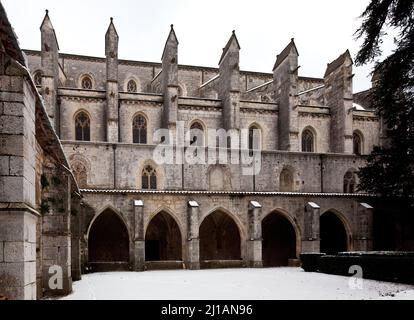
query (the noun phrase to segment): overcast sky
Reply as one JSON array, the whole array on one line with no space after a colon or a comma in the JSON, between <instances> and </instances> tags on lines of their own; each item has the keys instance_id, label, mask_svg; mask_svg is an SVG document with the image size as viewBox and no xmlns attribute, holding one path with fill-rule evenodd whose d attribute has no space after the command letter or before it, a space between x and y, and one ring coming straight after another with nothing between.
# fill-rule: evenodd
<instances>
[{"instance_id":1,"label":"overcast sky","mask_svg":"<svg viewBox=\"0 0 414 320\"><path fill-rule=\"evenodd\" d=\"M61 52L104 57L104 36L109 24L109 18L113 17L120 38L119 57L125 59L159 62L168 32L173 23L179 42L179 63L184 64L217 67L221 52L234 29L241 46L240 66L242 70L271 72L277 54L294 38L299 52L300 76L323 77L327 63L335 59L348 48L355 57L361 42L356 42L353 35L362 22L359 18L370 0L286 0L282 1L276 0L144 0L73 0L69 1L45 0L1 0L19 39L20 46L25 49L40 50L40 25L47 8L56 32ZM371 66L355 67L354 92L361 91L370 87L370 78ZM384 44L384 54L391 53L392 43L391 36Z\"/></svg>"}]
</instances>

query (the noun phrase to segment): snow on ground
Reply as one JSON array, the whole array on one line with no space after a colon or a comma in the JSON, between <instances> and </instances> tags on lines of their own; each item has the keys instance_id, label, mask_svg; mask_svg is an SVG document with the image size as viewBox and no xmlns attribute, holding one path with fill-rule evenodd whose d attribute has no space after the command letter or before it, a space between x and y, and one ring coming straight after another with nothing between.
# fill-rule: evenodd
<instances>
[{"instance_id":1,"label":"snow on ground","mask_svg":"<svg viewBox=\"0 0 414 320\"><path fill-rule=\"evenodd\" d=\"M273 300L313 300L384 299L405 299L414 300L414 286L368 280L363 279L363 289L357 289L349 283L351 278L317 273L306 273L300 268L272 268L268 269L224 269L202 270L149 271L143 272L115 272L87 274L82 276L82 280L73 283L73 293L63 299L77 300L90 299L104 300L108 299L139 300L260 300L264 299Z\"/></svg>"}]
</instances>

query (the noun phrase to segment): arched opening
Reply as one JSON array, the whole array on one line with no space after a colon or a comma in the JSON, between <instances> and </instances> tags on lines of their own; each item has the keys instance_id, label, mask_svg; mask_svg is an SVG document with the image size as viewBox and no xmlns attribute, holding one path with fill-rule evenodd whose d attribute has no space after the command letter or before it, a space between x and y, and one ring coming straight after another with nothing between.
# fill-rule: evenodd
<instances>
[{"instance_id":1,"label":"arched opening","mask_svg":"<svg viewBox=\"0 0 414 320\"><path fill-rule=\"evenodd\" d=\"M141 185L142 189L147 190L156 190L157 188L157 174L155 169L150 165L146 165L142 171L141 178Z\"/></svg>"},{"instance_id":2,"label":"arched opening","mask_svg":"<svg viewBox=\"0 0 414 320\"><path fill-rule=\"evenodd\" d=\"M261 150L262 145L261 138L262 140L261 133L261 129L256 125L252 125L249 127L248 136L248 146L250 155L252 155L254 150Z\"/></svg>"},{"instance_id":3,"label":"arched opening","mask_svg":"<svg viewBox=\"0 0 414 320\"><path fill-rule=\"evenodd\" d=\"M145 261L182 261L182 246L181 233L178 224L169 214L164 211L162 211L155 216L150 222L147 228L145 238Z\"/></svg>"},{"instance_id":4,"label":"arched opening","mask_svg":"<svg viewBox=\"0 0 414 320\"><path fill-rule=\"evenodd\" d=\"M74 175L79 187L84 188L88 187L87 186L87 170L85 166L85 165L80 162L75 162L70 166L72 166Z\"/></svg>"},{"instance_id":5,"label":"arched opening","mask_svg":"<svg viewBox=\"0 0 414 320\"><path fill-rule=\"evenodd\" d=\"M205 218L200 227L199 238L200 236L200 261L217 260L241 260L241 239L238 227L233 219L227 214L221 211L216 211Z\"/></svg>"},{"instance_id":6,"label":"arched opening","mask_svg":"<svg viewBox=\"0 0 414 320\"><path fill-rule=\"evenodd\" d=\"M93 82L90 76L86 75L82 77L81 81L81 85L82 89L89 90L93 89Z\"/></svg>"},{"instance_id":7,"label":"arched opening","mask_svg":"<svg viewBox=\"0 0 414 320\"><path fill-rule=\"evenodd\" d=\"M75 120L75 139L78 141L90 141L90 119L86 112L81 111L76 115Z\"/></svg>"},{"instance_id":8,"label":"arched opening","mask_svg":"<svg viewBox=\"0 0 414 320\"><path fill-rule=\"evenodd\" d=\"M128 270L129 260L129 240L128 231L124 223L116 213L109 209L107 209L98 216L93 222L90 229L88 239L88 260L92 270L93 271Z\"/></svg>"},{"instance_id":9,"label":"arched opening","mask_svg":"<svg viewBox=\"0 0 414 320\"><path fill-rule=\"evenodd\" d=\"M313 132L309 129L305 129L302 133L302 152L315 152L315 140Z\"/></svg>"},{"instance_id":10,"label":"arched opening","mask_svg":"<svg viewBox=\"0 0 414 320\"><path fill-rule=\"evenodd\" d=\"M293 192L294 190L294 180L293 171L289 168L285 168L281 171L280 176L280 189L278 189L282 192Z\"/></svg>"},{"instance_id":11,"label":"arched opening","mask_svg":"<svg viewBox=\"0 0 414 320\"><path fill-rule=\"evenodd\" d=\"M344 252L348 250L347 232L345 227L343 223L339 217L334 213L329 211L321 215L320 220L320 252L328 254L336 254L339 252Z\"/></svg>"},{"instance_id":12,"label":"arched opening","mask_svg":"<svg viewBox=\"0 0 414 320\"><path fill-rule=\"evenodd\" d=\"M193 146L203 146L204 144L204 129L201 123L197 121L196 121L192 123L190 127L190 144Z\"/></svg>"},{"instance_id":13,"label":"arched opening","mask_svg":"<svg viewBox=\"0 0 414 320\"><path fill-rule=\"evenodd\" d=\"M350 170L345 174L343 182L343 191L344 193L348 193L350 194L355 193L356 189L356 175L354 171Z\"/></svg>"},{"instance_id":14,"label":"arched opening","mask_svg":"<svg viewBox=\"0 0 414 320\"><path fill-rule=\"evenodd\" d=\"M142 144L146 144L147 142L147 121L143 115L138 115L134 117L133 122L133 143Z\"/></svg>"},{"instance_id":15,"label":"arched opening","mask_svg":"<svg viewBox=\"0 0 414 320\"><path fill-rule=\"evenodd\" d=\"M127 86L127 92L130 93L136 93L137 91L137 83L133 80L132 79L128 81Z\"/></svg>"},{"instance_id":16,"label":"arched opening","mask_svg":"<svg viewBox=\"0 0 414 320\"><path fill-rule=\"evenodd\" d=\"M360 155L363 153L362 150L363 149L362 144L362 136L360 133L356 132L354 132L353 135L353 153L356 155Z\"/></svg>"},{"instance_id":17,"label":"arched opening","mask_svg":"<svg viewBox=\"0 0 414 320\"><path fill-rule=\"evenodd\" d=\"M296 235L295 228L289 220L280 213L275 212L268 215L262 222L262 235L263 239L262 246L262 253L263 265L264 267L287 266L289 265L289 259L296 259Z\"/></svg>"}]
</instances>

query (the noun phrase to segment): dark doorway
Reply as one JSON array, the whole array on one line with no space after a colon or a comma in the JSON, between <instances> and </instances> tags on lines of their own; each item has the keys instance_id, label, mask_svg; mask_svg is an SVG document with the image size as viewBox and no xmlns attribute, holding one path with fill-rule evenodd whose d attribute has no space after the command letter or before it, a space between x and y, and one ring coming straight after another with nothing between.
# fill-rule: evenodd
<instances>
[{"instance_id":1,"label":"dark doorway","mask_svg":"<svg viewBox=\"0 0 414 320\"><path fill-rule=\"evenodd\" d=\"M277 213L272 213L262 220L262 235L263 239L262 246L262 251L263 267L288 266L289 262L289 259L296 259L296 235L295 230L290 221L282 215Z\"/></svg>"},{"instance_id":2,"label":"dark doorway","mask_svg":"<svg viewBox=\"0 0 414 320\"><path fill-rule=\"evenodd\" d=\"M235 222L227 214L220 211L216 211L205 218L200 227L200 260L241 260L240 237L239 230Z\"/></svg>"},{"instance_id":3,"label":"dark doorway","mask_svg":"<svg viewBox=\"0 0 414 320\"><path fill-rule=\"evenodd\" d=\"M124 223L116 213L108 209L99 215L93 223L89 232L88 243L88 253L89 263L124 263L123 265L129 261L129 238L127 229Z\"/></svg>"},{"instance_id":4,"label":"dark doorway","mask_svg":"<svg viewBox=\"0 0 414 320\"><path fill-rule=\"evenodd\" d=\"M323 213L320 218L320 251L327 254L334 255L340 252L344 252L348 250L347 241L347 233L345 228L342 222L335 213L329 212Z\"/></svg>"},{"instance_id":5,"label":"dark doorway","mask_svg":"<svg viewBox=\"0 0 414 320\"><path fill-rule=\"evenodd\" d=\"M145 239L145 261L178 261L182 260L182 246L181 235L179 227L175 220L167 213L163 211L157 214L151 221L147 229Z\"/></svg>"}]
</instances>

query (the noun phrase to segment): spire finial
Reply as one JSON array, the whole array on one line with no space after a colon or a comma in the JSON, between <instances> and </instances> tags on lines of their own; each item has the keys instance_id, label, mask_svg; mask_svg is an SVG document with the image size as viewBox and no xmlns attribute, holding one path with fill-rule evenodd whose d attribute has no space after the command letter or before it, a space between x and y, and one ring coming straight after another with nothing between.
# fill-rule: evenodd
<instances>
[{"instance_id":1,"label":"spire finial","mask_svg":"<svg viewBox=\"0 0 414 320\"><path fill-rule=\"evenodd\" d=\"M113 22L113 17L110 17L110 21Z\"/></svg>"},{"instance_id":2,"label":"spire finial","mask_svg":"<svg viewBox=\"0 0 414 320\"><path fill-rule=\"evenodd\" d=\"M172 30L174 26L174 25L172 23L170 26Z\"/></svg>"},{"instance_id":3,"label":"spire finial","mask_svg":"<svg viewBox=\"0 0 414 320\"><path fill-rule=\"evenodd\" d=\"M46 11L46 15L48 15L49 11L48 9L44 10Z\"/></svg>"},{"instance_id":4,"label":"spire finial","mask_svg":"<svg viewBox=\"0 0 414 320\"><path fill-rule=\"evenodd\" d=\"M235 30L234 31L233 29L232 34L235 34Z\"/></svg>"}]
</instances>

